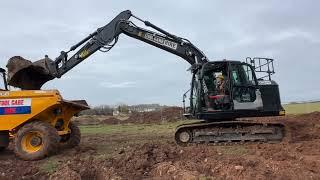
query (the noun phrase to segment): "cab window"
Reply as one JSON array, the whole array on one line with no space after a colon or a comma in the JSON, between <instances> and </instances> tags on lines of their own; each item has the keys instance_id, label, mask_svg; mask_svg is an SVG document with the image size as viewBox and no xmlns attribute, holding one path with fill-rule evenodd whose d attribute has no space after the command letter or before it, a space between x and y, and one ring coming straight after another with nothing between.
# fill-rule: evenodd
<instances>
[{"instance_id":1,"label":"cab window","mask_svg":"<svg viewBox=\"0 0 320 180\"><path fill-rule=\"evenodd\" d=\"M255 86L257 85L255 78L254 73L250 65L244 64L242 64L238 63L240 64L235 64L231 65L231 78L233 85L233 99L240 103L249 102L254 102L256 99L256 90Z\"/></svg>"},{"instance_id":2,"label":"cab window","mask_svg":"<svg viewBox=\"0 0 320 180\"><path fill-rule=\"evenodd\" d=\"M243 71L244 69L245 77L245 83L248 85L256 85L256 82L254 78L253 72L251 67L245 64L243 66L242 64Z\"/></svg>"},{"instance_id":3,"label":"cab window","mask_svg":"<svg viewBox=\"0 0 320 180\"><path fill-rule=\"evenodd\" d=\"M232 65L231 72L231 76L233 84L233 85L238 86L248 86L257 85L253 74L255 72L253 72L251 67L245 64L238 64L236 65Z\"/></svg>"}]
</instances>

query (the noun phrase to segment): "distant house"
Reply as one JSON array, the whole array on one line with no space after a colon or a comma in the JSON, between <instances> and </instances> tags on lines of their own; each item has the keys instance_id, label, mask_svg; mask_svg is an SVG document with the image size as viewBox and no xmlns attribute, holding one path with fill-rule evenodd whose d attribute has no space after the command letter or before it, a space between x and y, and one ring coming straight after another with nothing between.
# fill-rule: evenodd
<instances>
[{"instance_id":1,"label":"distant house","mask_svg":"<svg viewBox=\"0 0 320 180\"><path fill-rule=\"evenodd\" d=\"M117 116L121 114L128 114L134 112L148 112L157 111L161 110L161 106L158 104L139 104L137 105L130 105L132 106L124 105L120 105L114 108L113 111L113 116Z\"/></svg>"},{"instance_id":2,"label":"distant house","mask_svg":"<svg viewBox=\"0 0 320 180\"><path fill-rule=\"evenodd\" d=\"M158 104L138 104L140 105L136 105L128 106L129 111L134 112L148 112L157 111L161 109L161 106Z\"/></svg>"},{"instance_id":3,"label":"distant house","mask_svg":"<svg viewBox=\"0 0 320 180\"><path fill-rule=\"evenodd\" d=\"M113 116L118 116L120 113L118 110L113 110Z\"/></svg>"}]
</instances>

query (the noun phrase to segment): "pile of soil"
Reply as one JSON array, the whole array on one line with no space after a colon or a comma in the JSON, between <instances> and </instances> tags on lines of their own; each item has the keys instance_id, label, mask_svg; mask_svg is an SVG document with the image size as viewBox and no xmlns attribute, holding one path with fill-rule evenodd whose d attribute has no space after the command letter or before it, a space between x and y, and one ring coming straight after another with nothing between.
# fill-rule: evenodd
<instances>
[{"instance_id":1,"label":"pile of soil","mask_svg":"<svg viewBox=\"0 0 320 180\"><path fill-rule=\"evenodd\" d=\"M73 119L74 122L78 125L96 125L107 124L111 125L116 124L126 124L130 123L141 124L156 124L166 122L173 122L178 121L184 119L183 114L183 109L180 107L166 107L161 110L148 112L133 112L129 114L126 118L122 117L112 116L91 116L85 115L74 118Z\"/></svg>"},{"instance_id":2,"label":"pile of soil","mask_svg":"<svg viewBox=\"0 0 320 180\"><path fill-rule=\"evenodd\" d=\"M104 119L102 122L102 124L120 124L124 121L122 121L114 117L109 117L111 118Z\"/></svg>"},{"instance_id":3,"label":"pile of soil","mask_svg":"<svg viewBox=\"0 0 320 180\"><path fill-rule=\"evenodd\" d=\"M296 142L311 141L315 139L320 139L320 112L315 112L313 113L305 114L301 115L289 116L285 119L285 124L289 132L287 133L291 135L291 137L289 137L291 142L295 143Z\"/></svg>"},{"instance_id":4,"label":"pile of soil","mask_svg":"<svg viewBox=\"0 0 320 180\"><path fill-rule=\"evenodd\" d=\"M174 122L182 119L183 118L182 111L183 113L183 109L180 107L169 107L167 108L163 108L163 109L159 111L145 112L133 112L129 117L127 120L121 121L124 123L153 123L170 122Z\"/></svg>"}]
</instances>

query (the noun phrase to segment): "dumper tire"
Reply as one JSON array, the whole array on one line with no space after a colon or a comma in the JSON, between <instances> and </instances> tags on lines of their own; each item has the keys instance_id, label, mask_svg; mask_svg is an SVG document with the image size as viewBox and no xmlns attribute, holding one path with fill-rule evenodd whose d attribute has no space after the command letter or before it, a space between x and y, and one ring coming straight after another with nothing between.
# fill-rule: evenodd
<instances>
[{"instance_id":1,"label":"dumper tire","mask_svg":"<svg viewBox=\"0 0 320 180\"><path fill-rule=\"evenodd\" d=\"M7 147L0 147L0 152L4 151Z\"/></svg>"},{"instance_id":2,"label":"dumper tire","mask_svg":"<svg viewBox=\"0 0 320 180\"><path fill-rule=\"evenodd\" d=\"M30 161L33 160L39 160L56 153L58 149L59 145L59 136L57 130L53 126L46 122L40 121L34 121L25 125L19 129L14 139L14 151L17 157L21 159ZM28 137L31 136L31 140L30 137Z\"/></svg>"},{"instance_id":3,"label":"dumper tire","mask_svg":"<svg viewBox=\"0 0 320 180\"><path fill-rule=\"evenodd\" d=\"M71 122L69 124L70 131L71 130L70 134L64 135L65 136L61 138L60 143L60 148L73 148L79 145L81 140L81 133L79 127L75 124Z\"/></svg>"}]
</instances>

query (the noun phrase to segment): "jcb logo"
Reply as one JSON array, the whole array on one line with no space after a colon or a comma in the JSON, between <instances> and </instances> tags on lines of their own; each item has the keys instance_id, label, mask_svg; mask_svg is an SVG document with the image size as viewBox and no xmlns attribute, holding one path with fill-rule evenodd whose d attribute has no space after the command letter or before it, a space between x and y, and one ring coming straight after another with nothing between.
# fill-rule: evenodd
<instances>
[{"instance_id":1,"label":"jcb logo","mask_svg":"<svg viewBox=\"0 0 320 180\"><path fill-rule=\"evenodd\" d=\"M9 96L9 92L0 92L0 96Z\"/></svg>"},{"instance_id":2,"label":"jcb logo","mask_svg":"<svg viewBox=\"0 0 320 180\"><path fill-rule=\"evenodd\" d=\"M79 55L80 58L82 59L86 58L89 54L89 51L86 49L82 51Z\"/></svg>"}]
</instances>

